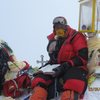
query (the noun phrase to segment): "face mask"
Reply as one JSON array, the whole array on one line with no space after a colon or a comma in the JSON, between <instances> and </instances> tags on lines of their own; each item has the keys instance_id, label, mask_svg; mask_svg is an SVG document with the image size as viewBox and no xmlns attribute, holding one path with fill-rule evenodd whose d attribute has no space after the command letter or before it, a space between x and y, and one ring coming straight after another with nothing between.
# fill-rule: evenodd
<instances>
[{"instance_id":1,"label":"face mask","mask_svg":"<svg viewBox=\"0 0 100 100\"><path fill-rule=\"evenodd\" d=\"M65 36L65 30L60 28L60 29L55 30L55 31L56 36L60 37L58 36L63 37Z\"/></svg>"}]
</instances>

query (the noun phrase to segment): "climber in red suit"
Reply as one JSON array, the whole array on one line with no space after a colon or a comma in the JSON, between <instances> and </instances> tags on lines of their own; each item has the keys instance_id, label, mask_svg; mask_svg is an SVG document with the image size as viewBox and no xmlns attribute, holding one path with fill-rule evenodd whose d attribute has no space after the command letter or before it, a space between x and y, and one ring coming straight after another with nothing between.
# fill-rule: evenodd
<instances>
[{"instance_id":1,"label":"climber in red suit","mask_svg":"<svg viewBox=\"0 0 100 100\"><path fill-rule=\"evenodd\" d=\"M53 31L48 37L49 43L47 47L47 50L50 57L49 63L53 65L54 64L59 64L61 65L57 67L52 70L55 71L55 75L46 75L43 73L37 75L32 81L33 94L32 95L30 98L30 100L47 100L47 96L48 96L47 90L49 86L52 82L53 78L55 77L57 78L62 77L63 81L63 89L61 95L61 100L79 100L81 94L82 95L83 95L87 87L87 80L88 68L87 70L88 53L87 42L85 36L81 33L73 29L68 25L66 20L64 17L60 16L55 18L54 17L53 24ZM75 98L77 99L74 99Z\"/></svg>"}]
</instances>

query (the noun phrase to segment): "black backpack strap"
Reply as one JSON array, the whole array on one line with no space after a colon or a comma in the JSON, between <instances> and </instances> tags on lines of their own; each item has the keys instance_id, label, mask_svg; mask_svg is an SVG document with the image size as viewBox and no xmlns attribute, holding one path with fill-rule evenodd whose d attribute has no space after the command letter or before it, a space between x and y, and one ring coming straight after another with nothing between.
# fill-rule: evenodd
<instances>
[{"instance_id":1,"label":"black backpack strap","mask_svg":"<svg viewBox=\"0 0 100 100\"><path fill-rule=\"evenodd\" d=\"M70 43L72 43L74 38L78 33L79 32L75 31L72 36L70 40Z\"/></svg>"}]
</instances>

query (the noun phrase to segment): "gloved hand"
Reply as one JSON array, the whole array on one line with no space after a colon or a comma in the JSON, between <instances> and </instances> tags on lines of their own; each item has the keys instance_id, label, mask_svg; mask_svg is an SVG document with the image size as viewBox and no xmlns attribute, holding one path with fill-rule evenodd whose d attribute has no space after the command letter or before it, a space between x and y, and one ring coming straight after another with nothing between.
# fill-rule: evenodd
<instances>
[{"instance_id":1,"label":"gloved hand","mask_svg":"<svg viewBox=\"0 0 100 100\"><path fill-rule=\"evenodd\" d=\"M58 77L64 74L68 69L72 67L71 64L70 64L66 62L64 63L63 63L59 66L53 69L53 71L56 73L52 76L57 77Z\"/></svg>"}]
</instances>

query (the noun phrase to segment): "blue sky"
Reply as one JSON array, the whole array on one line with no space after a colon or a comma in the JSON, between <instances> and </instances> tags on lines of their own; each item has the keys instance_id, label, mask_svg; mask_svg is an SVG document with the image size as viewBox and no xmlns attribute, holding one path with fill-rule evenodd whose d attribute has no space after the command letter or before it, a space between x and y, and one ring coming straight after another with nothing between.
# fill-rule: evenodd
<instances>
[{"instance_id":1,"label":"blue sky","mask_svg":"<svg viewBox=\"0 0 100 100\"><path fill-rule=\"evenodd\" d=\"M40 66L40 64L38 64L37 65L36 60L40 60L40 55L42 54L44 55L44 59L47 60L49 58L46 49L46 47L48 43L47 36L48 35L52 32L53 28L52 27L52 22L53 18L60 15L66 17L67 20L69 25L74 28L77 29L78 29L79 11L79 4L78 0L0 0L0 38L7 42L13 50L15 55L16 55L17 59L21 60L25 60L29 62L32 66Z\"/></svg>"}]
</instances>

